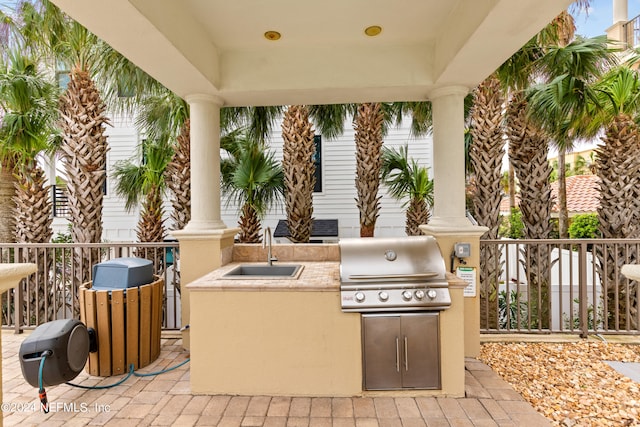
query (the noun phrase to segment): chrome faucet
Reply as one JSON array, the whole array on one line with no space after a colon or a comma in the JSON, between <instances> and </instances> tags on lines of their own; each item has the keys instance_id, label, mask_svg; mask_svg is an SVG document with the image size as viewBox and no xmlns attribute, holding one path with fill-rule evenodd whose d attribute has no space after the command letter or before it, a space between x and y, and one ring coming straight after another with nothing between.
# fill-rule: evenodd
<instances>
[{"instance_id":1,"label":"chrome faucet","mask_svg":"<svg viewBox=\"0 0 640 427\"><path fill-rule=\"evenodd\" d=\"M268 265L271 266L273 265L273 261L278 261L277 257L273 257L272 254L272 242L273 238L272 236L270 227L267 227L264 229L265 233L262 246L264 249L266 244L268 244L268 249L267 260ZM268 239L268 243L267 242Z\"/></svg>"}]
</instances>

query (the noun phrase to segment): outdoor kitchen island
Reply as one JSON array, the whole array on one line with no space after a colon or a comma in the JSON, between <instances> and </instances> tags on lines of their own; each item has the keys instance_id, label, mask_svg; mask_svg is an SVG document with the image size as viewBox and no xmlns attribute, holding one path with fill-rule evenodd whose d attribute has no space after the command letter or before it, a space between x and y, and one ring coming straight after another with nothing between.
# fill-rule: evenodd
<instances>
[{"instance_id":1,"label":"outdoor kitchen island","mask_svg":"<svg viewBox=\"0 0 640 427\"><path fill-rule=\"evenodd\" d=\"M294 396L352 396L382 394L442 395L460 397L464 395L464 311L463 290L466 283L459 280L452 275L448 276L452 303L450 308L441 312L439 326L441 356L442 386L440 390L363 391L362 325L360 313L346 313L341 310L339 261L333 260L318 262L287 260L282 257L273 266L298 264L304 267L296 279L252 278L231 279L222 277L239 266L254 264L250 262L235 262L235 255L234 261L188 284L191 301L190 333L191 337L191 391L195 394L269 395ZM267 265L264 261L254 265Z\"/></svg>"}]
</instances>

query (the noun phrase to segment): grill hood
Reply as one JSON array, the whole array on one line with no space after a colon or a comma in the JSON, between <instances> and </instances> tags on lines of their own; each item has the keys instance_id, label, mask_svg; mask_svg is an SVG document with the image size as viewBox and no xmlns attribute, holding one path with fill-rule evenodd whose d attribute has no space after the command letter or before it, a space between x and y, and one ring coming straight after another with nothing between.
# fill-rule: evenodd
<instances>
[{"instance_id":1,"label":"grill hood","mask_svg":"<svg viewBox=\"0 0 640 427\"><path fill-rule=\"evenodd\" d=\"M399 238L349 238L341 239L339 243L341 260L340 269L341 283L346 284L352 284L382 281L386 282L395 281L440 281L445 280L446 266L438 245L436 239L430 236L412 236Z\"/></svg>"}]
</instances>

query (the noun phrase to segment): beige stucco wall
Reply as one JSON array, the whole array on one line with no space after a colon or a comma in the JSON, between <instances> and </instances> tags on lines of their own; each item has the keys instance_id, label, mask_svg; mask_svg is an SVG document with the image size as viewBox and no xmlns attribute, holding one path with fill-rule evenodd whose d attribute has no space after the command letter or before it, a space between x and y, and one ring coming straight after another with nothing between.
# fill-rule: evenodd
<instances>
[{"instance_id":1,"label":"beige stucco wall","mask_svg":"<svg viewBox=\"0 0 640 427\"><path fill-rule=\"evenodd\" d=\"M361 394L362 376L361 372L360 315L340 312L339 292L205 292L197 290L192 293L191 332L191 389L194 394L204 394L349 396Z\"/></svg>"},{"instance_id":2,"label":"beige stucco wall","mask_svg":"<svg viewBox=\"0 0 640 427\"><path fill-rule=\"evenodd\" d=\"M171 234L180 241L180 263L181 283L187 284L231 261L233 246L233 238L238 229L226 229L224 230L206 232L202 231L197 232L175 231ZM188 286L181 286L181 325L190 325L190 298ZM186 328L182 331L183 347L189 350L191 342L190 328Z\"/></svg>"}]
</instances>

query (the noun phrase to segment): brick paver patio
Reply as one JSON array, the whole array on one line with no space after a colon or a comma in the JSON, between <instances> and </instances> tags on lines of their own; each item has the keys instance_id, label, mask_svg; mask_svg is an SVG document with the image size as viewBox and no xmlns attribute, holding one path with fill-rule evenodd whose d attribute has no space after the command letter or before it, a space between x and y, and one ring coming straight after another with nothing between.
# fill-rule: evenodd
<instances>
[{"instance_id":1,"label":"brick paver patio","mask_svg":"<svg viewBox=\"0 0 640 427\"><path fill-rule=\"evenodd\" d=\"M46 388L51 411L47 414L40 411L37 391L23 379L18 357L19 347L26 334L18 335L8 331L2 331L3 367L3 420L5 426L83 426L88 425L129 426L329 426L385 427L390 426L549 426L550 422L537 412L487 366L473 359L467 361L466 382L467 396L463 398L408 397L281 397L259 396L203 396L190 394L188 364L164 374L150 377L131 377L121 385L112 388L99 390L86 390L64 385ZM151 365L139 372L153 372L176 365L188 357L188 353L182 349L180 339L163 338L161 356ZM116 383L121 377L98 378L82 372L73 382L84 385L103 385Z\"/></svg>"}]
</instances>

